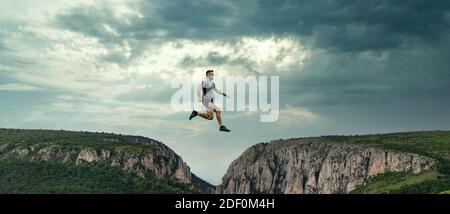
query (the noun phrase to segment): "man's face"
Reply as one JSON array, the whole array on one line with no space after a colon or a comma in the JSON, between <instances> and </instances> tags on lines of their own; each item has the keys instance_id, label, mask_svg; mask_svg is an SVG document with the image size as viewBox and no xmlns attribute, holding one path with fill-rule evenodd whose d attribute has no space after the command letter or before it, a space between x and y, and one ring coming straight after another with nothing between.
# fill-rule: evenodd
<instances>
[{"instance_id":1,"label":"man's face","mask_svg":"<svg viewBox=\"0 0 450 214\"><path fill-rule=\"evenodd\" d=\"M215 73L211 72L207 74L207 78L211 80L213 80L214 76L214 74Z\"/></svg>"}]
</instances>

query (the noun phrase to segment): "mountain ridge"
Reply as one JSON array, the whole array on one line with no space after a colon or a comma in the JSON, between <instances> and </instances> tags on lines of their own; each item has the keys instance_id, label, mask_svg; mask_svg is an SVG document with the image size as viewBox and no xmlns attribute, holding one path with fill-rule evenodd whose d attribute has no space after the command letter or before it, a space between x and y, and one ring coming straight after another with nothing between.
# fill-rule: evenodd
<instances>
[{"instance_id":1,"label":"mountain ridge","mask_svg":"<svg viewBox=\"0 0 450 214\"><path fill-rule=\"evenodd\" d=\"M173 183L179 183L190 185L193 192L202 192L205 187L213 186L191 173L190 168L175 152L163 143L147 137L128 135L119 135L110 133L76 132L72 131L8 129L0 129L0 156L2 160L7 160L12 158L24 160L31 162L43 162L68 164L78 166L90 164L106 165L124 172L133 174L141 178L145 178L155 180L167 180Z\"/></svg>"},{"instance_id":2,"label":"mountain ridge","mask_svg":"<svg viewBox=\"0 0 450 214\"><path fill-rule=\"evenodd\" d=\"M269 143L259 143L250 147L231 163L220 185L214 186L191 173L190 168L175 152L162 142L147 137L99 132L95 132L35 129L8 129L0 128L0 175L11 175L23 176L23 172L17 171L14 163L26 167L30 165L35 167L28 170L55 168L61 171L52 171L47 173L71 174L75 170L84 180L76 182L103 186L96 192L127 192L220 193L374 193L407 192L429 193L444 192L450 189L450 131L426 131L344 136L332 135L316 137L297 138L274 140ZM115 177L110 181L117 185L113 188L88 177L83 177L84 173L94 174L98 171L102 179L107 176L109 168ZM5 186L0 186L0 192L15 192L15 189ZM84 192L80 189L69 187L62 192ZM58 192L54 189L41 188L48 192ZM122 185L131 185L130 190L123 189ZM14 183L9 186L21 187L21 183ZM65 186L63 178L59 185ZM32 180L33 176L26 175ZM73 180L73 176L66 179ZM91 191L88 187L84 191Z\"/></svg>"}]
</instances>

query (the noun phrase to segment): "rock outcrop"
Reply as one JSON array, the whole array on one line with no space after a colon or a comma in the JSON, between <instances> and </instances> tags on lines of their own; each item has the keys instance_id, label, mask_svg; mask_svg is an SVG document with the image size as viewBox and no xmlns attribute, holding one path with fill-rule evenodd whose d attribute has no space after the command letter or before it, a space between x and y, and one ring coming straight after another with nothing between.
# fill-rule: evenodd
<instances>
[{"instance_id":1,"label":"rock outcrop","mask_svg":"<svg viewBox=\"0 0 450 214\"><path fill-rule=\"evenodd\" d=\"M239 158L232 162L223 178L222 183L215 189L216 193L285 193L289 194L318 193L347 193L364 184L371 178L377 175L388 172L410 172L416 174L430 169L437 162L431 158L409 153L400 153L374 148L366 148L351 144L316 142L299 142L286 140L270 143L264 143L255 145L245 151Z\"/></svg>"},{"instance_id":2,"label":"rock outcrop","mask_svg":"<svg viewBox=\"0 0 450 214\"><path fill-rule=\"evenodd\" d=\"M17 158L79 165L100 164L107 165L126 172L145 178L167 179L178 182L192 184L205 192L226 194L233 193L285 193L289 194L328 193L348 193L360 186L367 184L374 177L381 174L391 172L406 172L416 174L432 169L437 162L436 160L416 154L391 151L340 142L321 141L314 139L296 139L275 141L271 143L263 143L255 145L246 150L239 158L232 162L222 180L221 185L215 187L192 174L189 167L175 152L161 142L144 137L103 134L62 132L66 138L60 138L49 130L50 139L44 135L38 135L33 141L25 139L14 142L3 142L0 146L0 159L9 155Z\"/></svg>"},{"instance_id":3,"label":"rock outcrop","mask_svg":"<svg viewBox=\"0 0 450 214\"><path fill-rule=\"evenodd\" d=\"M192 181L190 168L175 152L165 145L157 141L141 137L133 137L131 141L137 145L137 149L132 145L120 145L110 148L94 148L79 146L73 146L53 145L42 147L38 145L32 145L13 149L8 152L9 154L19 158L28 158L35 160L58 162L79 165L91 163L104 163L120 169L127 172L133 173L141 177L146 177L162 179L162 178L184 183L191 183ZM107 142L116 142L109 138Z\"/></svg>"}]
</instances>

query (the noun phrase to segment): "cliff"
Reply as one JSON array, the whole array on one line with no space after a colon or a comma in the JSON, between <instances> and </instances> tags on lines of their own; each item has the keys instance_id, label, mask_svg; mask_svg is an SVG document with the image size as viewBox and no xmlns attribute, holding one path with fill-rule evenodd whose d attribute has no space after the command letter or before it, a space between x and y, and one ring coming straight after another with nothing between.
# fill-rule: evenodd
<instances>
[{"instance_id":1,"label":"cliff","mask_svg":"<svg viewBox=\"0 0 450 214\"><path fill-rule=\"evenodd\" d=\"M347 136L326 136L280 140L257 144L249 148L239 157L231 163L219 186L213 186L194 175L181 157L163 143L146 137L104 133L46 130L0 129L0 193L202 193L206 192L226 194L235 193L278 193L297 194L312 193L440 193L450 190L450 131L429 131Z\"/></svg>"},{"instance_id":2,"label":"cliff","mask_svg":"<svg viewBox=\"0 0 450 214\"><path fill-rule=\"evenodd\" d=\"M192 184L199 191L204 188L210 187L211 185L192 174L189 167L179 155L161 142L145 137L120 135L101 133L75 132L40 130L9 130L3 129L1 134L0 155L0 159L9 159L13 158L27 161L36 162L57 163L76 166L84 166L105 165L115 169L147 179L162 179L177 183L188 184Z\"/></svg>"},{"instance_id":3,"label":"cliff","mask_svg":"<svg viewBox=\"0 0 450 214\"><path fill-rule=\"evenodd\" d=\"M289 141L279 141L268 144L264 143L255 145L245 151L239 158L232 162L223 178L222 184L216 188L216 193L283 193L287 194L318 193L348 193L357 187L365 184L374 176L389 172L408 172L416 174L429 170L437 162L430 158L416 154L387 151L377 148L370 148L349 144L322 142L304 142L293 140Z\"/></svg>"}]
</instances>

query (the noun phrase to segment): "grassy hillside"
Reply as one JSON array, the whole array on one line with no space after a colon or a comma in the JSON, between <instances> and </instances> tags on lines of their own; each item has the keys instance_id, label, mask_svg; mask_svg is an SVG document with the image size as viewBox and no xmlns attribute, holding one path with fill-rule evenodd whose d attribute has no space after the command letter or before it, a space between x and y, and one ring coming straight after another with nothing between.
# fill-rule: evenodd
<instances>
[{"instance_id":1,"label":"grassy hillside","mask_svg":"<svg viewBox=\"0 0 450 214\"><path fill-rule=\"evenodd\" d=\"M122 147L126 149L138 151L144 151L152 148L147 145L136 144L136 138L142 138L144 137L107 133L82 132L59 130L38 130L16 129L0 129L0 152L7 147L17 147L34 145L38 148L53 145L77 147L89 147L97 149L104 148L112 149L116 147Z\"/></svg>"},{"instance_id":2,"label":"grassy hillside","mask_svg":"<svg viewBox=\"0 0 450 214\"><path fill-rule=\"evenodd\" d=\"M194 192L189 185L173 182L166 180L148 179L139 177L119 170L106 165L93 164L78 166L68 164L41 162L43 161L26 161L18 159L4 159L0 161L0 193L189 193Z\"/></svg>"},{"instance_id":3,"label":"grassy hillside","mask_svg":"<svg viewBox=\"0 0 450 214\"><path fill-rule=\"evenodd\" d=\"M144 178L111 166L111 161L86 163L78 165L52 161L43 161L29 155L25 157L18 157L10 154L15 149L34 147L34 154L42 148L54 147L78 150L85 148L91 148L98 151L102 149L109 149L113 152L124 151L135 155L156 150L163 144L148 138L105 133L75 132L76 131L0 129L0 193L197 193L201 191L193 185L181 183L166 179L148 177ZM161 161L156 158L156 162Z\"/></svg>"},{"instance_id":4,"label":"grassy hillside","mask_svg":"<svg viewBox=\"0 0 450 214\"><path fill-rule=\"evenodd\" d=\"M92 148L96 150L107 149L114 151L127 151L135 154L158 150L160 143L147 138L143 140L153 142L148 144L136 143L142 141L143 137L121 135L119 134L48 130L34 130L0 129L0 193L186 193L199 192L199 189L190 184L185 184L163 179L142 178L130 173L124 172L110 166L110 162L104 163L91 163L80 165L47 162L26 158L15 158L8 155L14 149L32 146L37 150L41 148L52 146L63 146L69 148ZM448 193L450 189L450 131L420 131L414 132L345 136L326 136L295 139L295 142L301 141L310 142L332 142L356 144L367 147L375 147L394 151L415 153L427 156L438 160L439 164L431 171L416 175L405 173L388 173L375 177L366 185L358 188L351 193ZM205 189L211 186L194 175L192 179ZM283 140L283 143L289 143L289 140Z\"/></svg>"},{"instance_id":5,"label":"grassy hillside","mask_svg":"<svg viewBox=\"0 0 450 214\"><path fill-rule=\"evenodd\" d=\"M284 140L288 144L290 140L294 143L301 142L319 142L356 144L365 147L374 147L392 151L414 153L430 157L440 161L432 171L416 175L405 173L390 173L377 176L371 180L368 184L353 191L352 193L440 193L450 191L450 131L418 131L416 132L405 132L381 134L358 135L342 136L335 135Z\"/></svg>"},{"instance_id":6,"label":"grassy hillside","mask_svg":"<svg viewBox=\"0 0 450 214\"><path fill-rule=\"evenodd\" d=\"M415 153L434 158L440 162L433 171L423 173L418 175L414 175L406 173L390 173L377 176L368 184L355 190L353 193L399 193L403 194L412 193L439 193L450 189L450 131L421 131L417 132L409 132L382 134L368 135L342 136L324 136L320 138L326 141L334 141L346 143L356 144L369 147L376 147L388 150Z\"/></svg>"},{"instance_id":7,"label":"grassy hillside","mask_svg":"<svg viewBox=\"0 0 450 214\"><path fill-rule=\"evenodd\" d=\"M359 135L341 136L326 136L302 138L298 140L309 142L313 141L328 142L335 142L355 144L368 147L375 147L390 150L405 152L409 152L423 155L444 161L450 161L450 131L420 131L416 132L405 132L382 134Z\"/></svg>"},{"instance_id":8,"label":"grassy hillside","mask_svg":"<svg viewBox=\"0 0 450 214\"><path fill-rule=\"evenodd\" d=\"M362 194L360 193L369 194L387 193L400 194L411 194L430 193L437 194L450 189L450 176L440 173L435 170L431 170L433 171L426 172L416 175L405 173L388 173L381 175L377 176L368 184L364 186L360 187L350 193L357 194Z\"/></svg>"}]
</instances>

